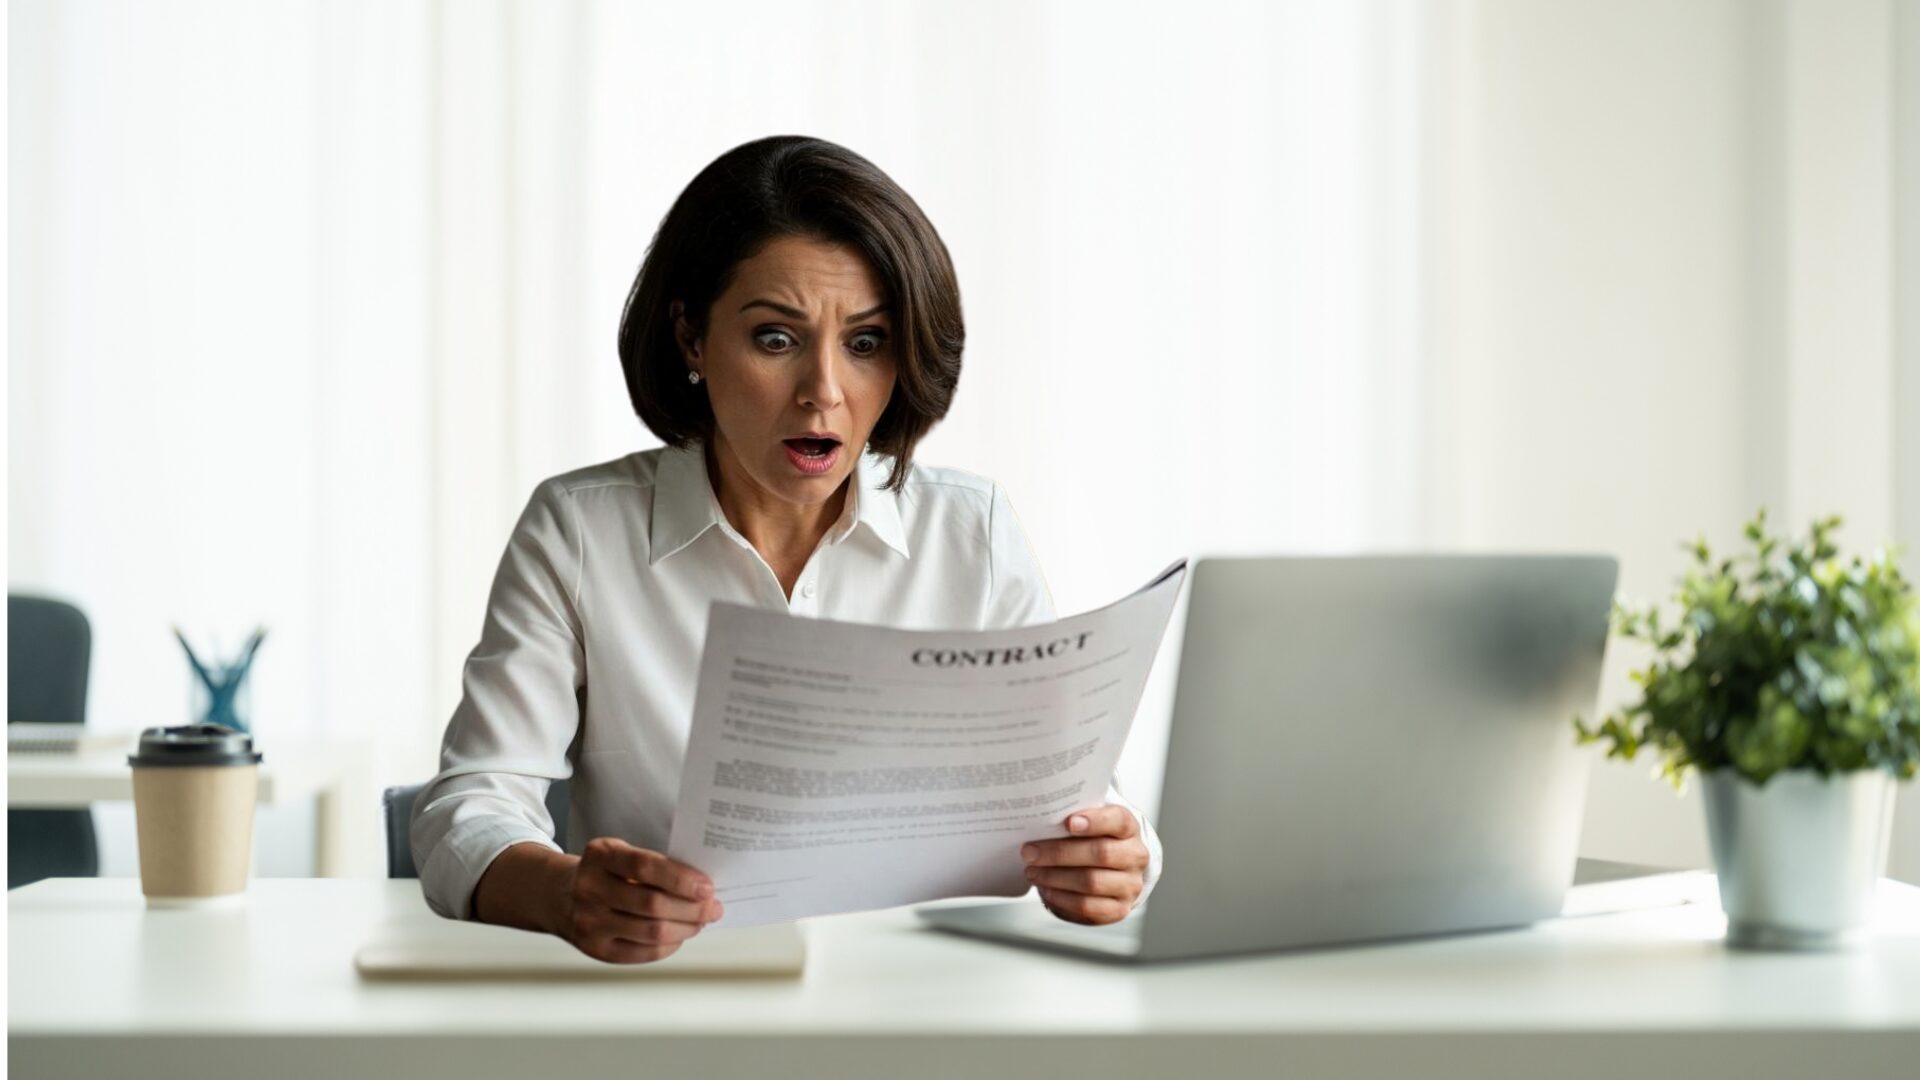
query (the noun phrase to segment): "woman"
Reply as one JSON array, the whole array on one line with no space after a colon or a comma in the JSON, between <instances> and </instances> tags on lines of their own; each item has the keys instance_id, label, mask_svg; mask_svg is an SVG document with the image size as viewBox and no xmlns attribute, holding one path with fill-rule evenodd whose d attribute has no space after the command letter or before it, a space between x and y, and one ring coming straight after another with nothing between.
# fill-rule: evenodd
<instances>
[{"instance_id":1,"label":"woman","mask_svg":"<svg viewBox=\"0 0 1920 1080\"><path fill-rule=\"evenodd\" d=\"M1004 493L988 479L913 462L915 444L947 411L958 380L964 336L957 282L944 243L911 198L867 159L820 139L775 136L736 147L699 173L665 216L629 293L618 348L636 414L667 445L561 475L539 484L514 531L493 582L482 638L464 665L463 696L444 737L441 771L417 799L410 839L428 902L439 914L548 931L607 962L643 962L663 958L723 911L705 874L664 854L684 756L708 606L718 599L819 617L913 628L1008 628L1056 618L1042 574ZM1093 924L1118 921L1143 899L1159 872L1159 843L1143 818L1112 789L1108 804L1070 816L1066 836L1023 846L1029 877L1060 919ZM570 777L571 810L563 853L543 800L549 783Z\"/></svg>"}]
</instances>

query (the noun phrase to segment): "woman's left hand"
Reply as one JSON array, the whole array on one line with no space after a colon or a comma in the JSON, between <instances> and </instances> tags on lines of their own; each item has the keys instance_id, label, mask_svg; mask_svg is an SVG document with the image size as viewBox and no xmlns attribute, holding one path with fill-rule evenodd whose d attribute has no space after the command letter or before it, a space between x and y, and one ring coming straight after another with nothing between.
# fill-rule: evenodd
<instances>
[{"instance_id":1,"label":"woman's left hand","mask_svg":"<svg viewBox=\"0 0 1920 1080\"><path fill-rule=\"evenodd\" d=\"M1074 813L1066 821L1071 837L1028 842L1020 851L1028 879L1038 886L1043 903L1057 916L1067 921L1095 925L1116 922L1126 916L1143 890L1150 854L1141 836L1139 822L1127 807L1110 804Z\"/></svg>"}]
</instances>

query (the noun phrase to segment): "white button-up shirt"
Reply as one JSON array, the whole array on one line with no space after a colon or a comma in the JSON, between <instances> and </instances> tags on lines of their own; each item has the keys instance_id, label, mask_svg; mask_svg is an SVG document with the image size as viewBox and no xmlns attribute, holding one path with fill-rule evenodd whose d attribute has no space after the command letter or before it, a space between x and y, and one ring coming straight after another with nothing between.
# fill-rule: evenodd
<instances>
[{"instance_id":1,"label":"white button-up shirt","mask_svg":"<svg viewBox=\"0 0 1920 1080\"><path fill-rule=\"evenodd\" d=\"M808 559L790 598L754 546L727 521L709 482L702 446L646 450L554 477L537 485L508 542L494 579L480 641L464 663L463 694L443 737L440 771L415 802L409 837L427 903L443 917L472 918L472 890L495 856L514 843L535 842L559 850L544 799L551 781L571 778L567 849L577 854L593 836L616 836L648 850L666 851L688 737L710 603L721 600L808 616L916 629L1014 628L1057 618L1040 567L1004 493L993 481L954 469L912 464L903 492L883 490L891 460L862 453L843 513ZM1150 891L1161 870L1161 845L1144 816L1111 786L1106 799L1134 810L1151 856L1145 884Z\"/></svg>"}]
</instances>

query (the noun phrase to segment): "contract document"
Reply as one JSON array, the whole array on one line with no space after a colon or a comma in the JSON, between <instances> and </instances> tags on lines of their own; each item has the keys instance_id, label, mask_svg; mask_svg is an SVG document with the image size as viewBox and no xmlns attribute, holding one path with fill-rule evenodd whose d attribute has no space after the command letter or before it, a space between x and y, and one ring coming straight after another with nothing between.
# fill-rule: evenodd
<instances>
[{"instance_id":1,"label":"contract document","mask_svg":"<svg viewBox=\"0 0 1920 1080\"><path fill-rule=\"evenodd\" d=\"M1065 836L1069 813L1101 805L1187 569L1185 559L1176 561L1140 590L1104 608L1048 624L994 631L923 631L814 619L716 601L711 609L688 747L667 854L710 875L725 912L715 926L738 927L961 896L1023 894L1030 888L1018 850L1024 842Z\"/></svg>"}]
</instances>

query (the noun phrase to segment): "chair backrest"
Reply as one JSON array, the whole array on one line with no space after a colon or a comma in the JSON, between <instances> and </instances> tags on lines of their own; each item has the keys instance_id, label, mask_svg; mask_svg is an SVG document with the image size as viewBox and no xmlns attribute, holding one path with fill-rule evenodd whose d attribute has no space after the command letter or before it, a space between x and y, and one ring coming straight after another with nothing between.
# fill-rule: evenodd
<instances>
[{"instance_id":1,"label":"chair backrest","mask_svg":"<svg viewBox=\"0 0 1920 1080\"><path fill-rule=\"evenodd\" d=\"M418 872L413 860L410 842L410 820L414 804L425 784L390 786L383 791L383 805L386 828L388 878L417 878ZM545 802L554 823L556 843L565 848L567 820L570 808L570 790L568 780L557 780L550 783Z\"/></svg>"},{"instance_id":2,"label":"chair backrest","mask_svg":"<svg viewBox=\"0 0 1920 1080\"><path fill-rule=\"evenodd\" d=\"M84 724L90 659L90 625L79 607L49 598L9 593L8 600L8 722Z\"/></svg>"},{"instance_id":3,"label":"chair backrest","mask_svg":"<svg viewBox=\"0 0 1920 1080\"><path fill-rule=\"evenodd\" d=\"M84 724L90 661L91 627L83 612L73 605L49 598L9 593L8 599L7 692L8 722ZM49 877L90 877L98 874L98 840L89 808L8 810L8 889L12 889Z\"/></svg>"}]
</instances>

